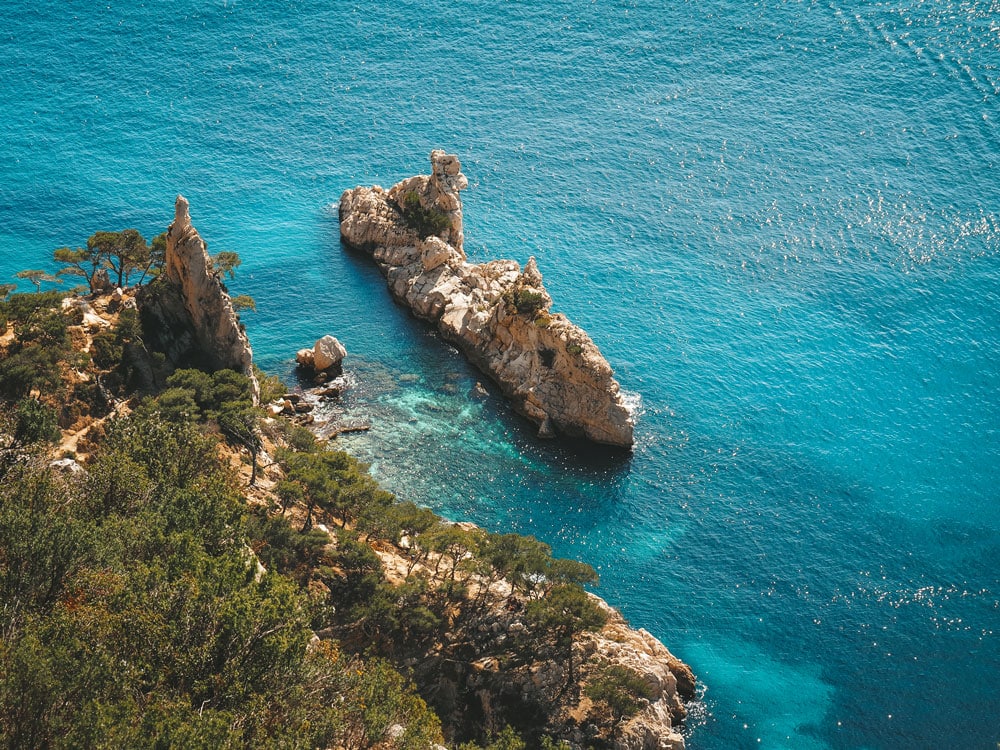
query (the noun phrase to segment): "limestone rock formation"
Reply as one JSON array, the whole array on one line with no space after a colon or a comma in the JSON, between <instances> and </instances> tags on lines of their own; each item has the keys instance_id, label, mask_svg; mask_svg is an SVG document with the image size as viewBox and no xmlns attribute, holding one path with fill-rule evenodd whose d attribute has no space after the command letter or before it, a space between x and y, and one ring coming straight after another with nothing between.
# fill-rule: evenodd
<instances>
[{"instance_id":1,"label":"limestone rock formation","mask_svg":"<svg viewBox=\"0 0 1000 750\"><path fill-rule=\"evenodd\" d=\"M333 374L340 374L342 367L342 361L347 353L346 349L340 341L331 335L326 335L316 341L313 348L299 350L296 355L296 361L301 366L319 372L329 372Z\"/></svg>"},{"instance_id":2,"label":"limestone rock formation","mask_svg":"<svg viewBox=\"0 0 1000 750\"><path fill-rule=\"evenodd\" d=\"M459 736L496 732L506 725L568 742L571 748L614 748L618 750L684 750L686 744L679 725L686 718L689 705L697 700L695 677L690 669L647 630L632 628L618 611L593 594L587 595L607 618L599 630L582 632L573 637L571 661L566 658L565 643L549 639L530 614L532 596L522 598L509 579L486 579L470 572L462 581L465 599L453 600L446 629L435 633L429 647L403 657L415 680L445 723ZM397 587L415 578L433 582L441 559L426 558L415 563L410 551L415 540L405 537L395 543L378 543L371 546L381 561L387 582ZM621 687L618 693L635 697L635 712L619 708L587 690L611 673L625 674L646 684L644 695L630 687ZM325 637L352 637L349 627L339 635L333 627ZM456 522L455 526L474 533L476 525ZM443 573L437 585L447 579Z\"/></svg>"},{"instance_id":3,"label":"limestone rock formation","mask_svg":"<svg viewBox=\"0 0 1000 750\"><path fill-rule=\"evenodd\" d=\"M645 630L631 628L618 612L601 599L593 597L608 615L608 624L599 632L584 635L580 648L588 658L597 662L623 666L642 676L647 684L652 688L650 701L618 731L619 735L616 746L624 750L682 750L686 744L674 725L686 716L684 702L695 700L695 678L689 666L679 660L657 639Z\"/></svg>"},{"instance_id":4,"label":"limestone rock formation","mask_svg":"<svg viewBox=\"0 0 1000 750\"><path fill-rule=\"evenodd\" d=\"M466 730L484 725L501 727L513 717L533 716L537 730L569 742L571 748L612 747L618 750L685 750L685 740L679 728L687 714L687 704L697 699L693 671L645 629L632 629L619 613L600 598L590 595L607 616L607 624L599 631L580 634L573 648L574 669L571 675L564 659L543 657L527 660L510 657L509 648L532 629L522 608L506 605L502 599L462 610L428 656L412 663L417 684L432 685L442 694L456 696L447 702L455 708L447 714L447 721ZM604 670L610 668L623 668L643 680L649 688L648 699L641 699L636 713L621 720L607 706L588 697L584 688ZM406 559L394 560L393 553L379 548L378 555L389 569L407 569Z\"/></svg>"},{"instance_id":5,"label":"limestone rock formation","mask_svg":"<svg viewBox=\"0 0 1000 750\"><path fill-rule=\"evenodd\" d=\"M437 150L431 153L432 174L409 177L386 191L379 187L360 187L345 191L340 200L341 237L346 246L370 253L386 277L391 293L418 316L437 324L439 331L495 380L517 411L541 427L542 436L561 434L617 446L632 446L634 419L613 376L611 368L589 336L560 313L551 312L552 299L546 291L534 257L522 269L516 261L502 260L479 264L468 263L463 248L462 206L459 192L469 184L456 157Z\"/></svg>"},{"instance_id":6,"label":"limestone rock formation","mask_svg":"<svg viewBox=\"0 0 1000 750\"><path fill-rule=\"evenodd\" d=\"M233 369L250 378L255 401L259 395L259 385L252 369L252 348L219 276L214 270L204 242L191 223L188 200L178 195L175 206L175 218L167 233L165 268L156 284L143 289L140 305L143 315L152 317L157 325L149 327L159 332L160 338L155 348L164 352L174 365L196 364L212 370Z\"/></svg>"}]
</instances>

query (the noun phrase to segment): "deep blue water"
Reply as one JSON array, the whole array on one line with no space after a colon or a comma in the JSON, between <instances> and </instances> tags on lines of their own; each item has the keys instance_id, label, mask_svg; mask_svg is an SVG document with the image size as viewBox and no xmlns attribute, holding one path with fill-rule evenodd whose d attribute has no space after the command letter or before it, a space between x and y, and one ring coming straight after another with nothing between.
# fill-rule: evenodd
<instances>
[{"instance_id":1,"label":"deep blue water","mask_svg":"<svg viewBox=\"0 0 1000 750\"><path fill-rule=\"evenodd\" d=\"M995 748L1000 738L1000 8L997 0L594 2L262 2L0 2L0 281L25 267L46 267L53 247L82 244L93 230L135 226L151 237L171 221L174 195L183 191L210 250L236 249L245 261L232 288L256 296L259 312L246 318L260 365L287 374L293 351L330 332L346 343L354 386L344 405L351 416L373 421L372 432L343 440L390 489L454 517L535 535L600 568L603 595L692 665L707 689L690 725L690 748ZM374 267L340 249L333 202L347 186L393 182L428 168L427 154L437 146L459 154L471 185L465 196L467 249L475 259L536 256L558 308L587 329L644 408L632 456L607 457L537 442L496 396L481 404L465 395L478 377L454 351L391 302Z\"/></svg>"}]
</instances>

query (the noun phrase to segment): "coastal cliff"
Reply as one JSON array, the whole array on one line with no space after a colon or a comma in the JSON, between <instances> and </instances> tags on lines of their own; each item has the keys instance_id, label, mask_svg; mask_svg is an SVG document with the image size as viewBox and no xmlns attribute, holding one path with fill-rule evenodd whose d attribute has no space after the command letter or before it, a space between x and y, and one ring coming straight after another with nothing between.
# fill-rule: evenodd
<instances>
[{"instance_id":1,"label":"coastal cliff","mask_svg":"<svg viewBox=\"0 0 1000 750\"><path fill-rule=\"evenodd\" d=\"M250 381L255 402L259 397L259 386L253 370L251 345L218 273L214 270L205 243L191 223L188 200L179 195L175 204L175 217L167 231L164 270L154 285L141 290L138 301L147 335L156 350L163 352L174 366L198 366L210 370L232 369L245 375Z\"/></svg>"},{"instance_id":2,"label":"coastal cliff","mask_svg":"<svg viewBox=\"0 0 1000 750\"><path fill-rule=\"evenodd\" d=\"M553 437L559 434L627 448L633 444L634 419L610 366L590 337L562 314L551 312L552 302L533 257L522 267L510 259L478 264L468 263L463 249L464 237L460 192L469 184L456 157L435 149L431 154L432 175L420 175L403 180L387 191L378 186L347 189L340 199L341 238L346 246L369 253L385 275L392 295L419 317L436 324L443 337L454 344L497 383L516 411L539 426L539 437Z\"/></svg>"},{"instance_id":3,"label":"coastal cliff","mask_svg":"<svg viewBox=\"0 0 1000 750\"><path fill-rule=\"evenodd\" d=\"M482 579L464 578L468 598L458 604L450 626L420 657L406 660L417 684L448 727L471 735L485 728L492 733L509 724L567 742L571 748L613 748L617 750L683 750L687 746L678 726L687 716L686 703L695 700L696 681L691 669L646 630L632 628L619 612L594 594L586 594L606 622L594 631L581 633L573 644L571 660L540 645L545 638L529 615L531 604L511 595L511 581L503 580L490 584L490 594L483 595ZM605 700L596 699L589 689L608 674L629 674L643 686L632 710L621 715ZM434 580L433 570L450 567L436 560L424 570L413 570L400 550L384 545L375 546L389 581L402 588L423 574ZM620 699L630 689L618 685ZM536 644L525 650L523 643Z\"/></svg>"}]
</instances>

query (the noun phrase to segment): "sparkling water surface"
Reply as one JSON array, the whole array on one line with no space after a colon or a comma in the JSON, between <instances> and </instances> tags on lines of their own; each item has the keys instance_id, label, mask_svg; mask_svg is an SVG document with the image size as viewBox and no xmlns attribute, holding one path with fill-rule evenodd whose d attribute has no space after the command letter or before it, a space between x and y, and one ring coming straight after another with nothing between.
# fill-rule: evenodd
<instances>
[{"instance_id":1,"label":"sparkling water surface","mask_svg":"<svg viewBox=\"0 0 1000 750\"><path fill-rule=\"evenodd\" d=\"M94 230L135 226L149 236L165 229L180 191L211 251L236 249L244 260L232 289L255 296L259 312L245 316L259 365L288 376L294 351L329 332L346 343L353 386L341 407L350 418L372 422L371 432L338 438L391 489L452 517L535 535L599 568L602 594L693 666L705 689L689 723L689 748L988 748L1000 741L1000 182L1000 4L994 1L690 2L259 2L4 2L0 45L0 277L28 267L48 267L54 247L81 245ZM475 260L535 255L557 307L590 332L642 409L634 452L622 456L539 442L495 393L482 402L468 396L479 375L449 346L392 302L371 262L340 249L334 202L347 186L391 183L429 168L427 153L437 146L459 154L471 184L464 196L467 250Z\"/></svg>"}]
</instances>

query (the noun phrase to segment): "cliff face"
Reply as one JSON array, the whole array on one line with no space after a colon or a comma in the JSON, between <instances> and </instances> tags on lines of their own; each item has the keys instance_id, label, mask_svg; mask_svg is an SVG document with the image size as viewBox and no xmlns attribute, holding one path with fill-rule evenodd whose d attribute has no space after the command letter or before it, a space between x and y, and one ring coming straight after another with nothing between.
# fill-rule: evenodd
<instances>
[{"instance_id":1,"label":"cliff face","mask_svg":"<svg viewBox=\"0 0 1000 750\"><path fill-rule=\"evenodd\" d=\"M174 365L196 364L210 370L233 369L246 375L251 381L255 401L259 395L259 386L252 370L252 350L245 332L218 275L214 270L204 242L191 223L188 200L178 195L175 206L175 219L168 229L165 268L155 286L155 292L145 291L139 301L144 316L155 321L147 326L156 338L156 348L164 352Z\"/></svg>"},{"instance_id":2,"label":"cliff face","mask_svg":"<svg viewBox=\"0 0 1000 750\"><path fill-rule=\"evenodd\" d=\"M503 580L490 585L489 594L484 596L483 581L471 575L463 580L469 598L453 610L449 627L421 655L406 660L419 687L448 726L461 733L494 732L509 724L568 741L573 748L614 748L618 750L685 750L685 741L677 726L687 715L685 703L695 699L696 682L692 670L647 631L630 627L621 614L597 596L589 595L608 619L600 630L578 634L573 646L573 666L569 665L561 651L553 652L537 645L540 638L518 597L512 603L510 582ZM615 716L608 706L587 697L585 687L610 668L623 668L643 681L648 689L648 698L640 701L634 716ZM389 580L399 586L415 576L434 581L435 560L415 566L392 545L375 545ZM525 649L524 643L537 644Z\"/></svg>"},{"instance_id":3,"label":"cliff face","mask_svg":"<svg viewBox=\"0 0 1000 750\"><path fill-rule=\"evenodd\" d=\"M341 236L347 246L369 252L384 273L393 296L408 306L417 316L435 323L442 334L496 381L517 411L537 424L542 438L563 434L621 447L632 446L634 421L605 358L587 334L561 314L551 312L552 302L533 257L522 270L517 262L504 260L475 265L467 262L463 249L462 207L459 192L468 185L457 158L435 150L431 154L432 174L410 177L386 191L379 187L360 187L344 192L340 202Z\"/></svg>"}]
</instances>

